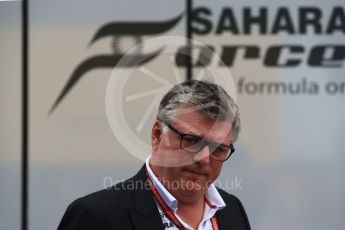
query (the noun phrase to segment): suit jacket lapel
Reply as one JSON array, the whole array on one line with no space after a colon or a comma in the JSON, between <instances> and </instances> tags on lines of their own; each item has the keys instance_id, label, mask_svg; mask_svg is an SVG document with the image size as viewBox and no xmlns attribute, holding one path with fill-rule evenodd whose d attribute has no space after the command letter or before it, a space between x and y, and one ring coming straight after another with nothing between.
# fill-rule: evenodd
<instances>
[{"instance_id":1,"label":"suit jacket lapel","mask_svg":"<svg viewBox=\"0 0 345 230\"><path fill-rule=\"evenodd\" d=\"M134 203L134 210L131 211L130 215L135 226L135 230L158 229L163 229L163 224L155 201L152 193L146 181L145 168L145 164L137 174L131 179L136 187L132 192Z\"/></svg>"},{"instance_id":2,"label":"suit jacket lapel","mask_svg":"<svg viewBox=\"0 0 345 230\"><path fill-rule=\"evenodd\" d=\"M226 209L218 210L216 214L220 229L223 230L223 229L230 230L232 229L231 224L232 226L231 222L230 215L231 214L227 213Z\"/></svg>"}]
</instances>

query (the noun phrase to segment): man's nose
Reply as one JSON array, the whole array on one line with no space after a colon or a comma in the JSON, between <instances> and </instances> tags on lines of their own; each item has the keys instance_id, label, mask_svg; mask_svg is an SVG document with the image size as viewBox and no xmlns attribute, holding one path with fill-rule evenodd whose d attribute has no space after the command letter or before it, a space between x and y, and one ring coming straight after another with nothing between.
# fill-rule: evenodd
<instances>
[{"instance_id":1,"label":"man's nose","mask_svg":"<svg viewBox=\"0 0 345 230\"><path fill-rule=\"evenodd\" d=\"M205 145L199 152L194 155L193 159L194 161L199 162L205 164L209 164L210 162L210 153L209 146Z\"/></svg>"}]
</instances>

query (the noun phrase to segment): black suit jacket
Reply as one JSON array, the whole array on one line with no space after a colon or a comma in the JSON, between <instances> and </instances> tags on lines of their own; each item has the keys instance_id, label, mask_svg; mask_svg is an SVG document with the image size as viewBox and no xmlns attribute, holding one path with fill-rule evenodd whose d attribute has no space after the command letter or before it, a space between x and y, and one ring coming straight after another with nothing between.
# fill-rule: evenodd
<instances>
[{"instance_id":1,"label":"black suit jacket","mask_svg":"<svg viewBox=\"0 0 345 230\"><path fill-rule=\"evenodd\" d=\"M69 205L58 227L58 230L150 230L160 230L164 228L159 212L151 191L147 186L145 171L145 164L138 173L133 177L108 189L102 190L78 199ZM221 230L250 230L250 226L244 209L239 199L234 196L229 194L219 188L218 190L226 204L226 207L216 213Z\"/></svg>"}]
</instances>

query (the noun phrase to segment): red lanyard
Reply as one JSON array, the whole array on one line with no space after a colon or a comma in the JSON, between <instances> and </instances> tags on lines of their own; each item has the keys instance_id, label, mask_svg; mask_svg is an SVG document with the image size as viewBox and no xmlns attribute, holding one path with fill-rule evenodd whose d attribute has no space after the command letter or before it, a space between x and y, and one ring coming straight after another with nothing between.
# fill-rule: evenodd
<instances>
[{"instance_id":1,"label":"red lanyard","mask_svg":"<svg viewBox=\"0 0 345 230\"><path fill-rule=\"evenodd\" d=\"M186 230L186 229L183 225L178 219L175 215L174 213L169 207L159 193L156 188L150 177L148 175L146 169L146 175L152 192L154 196L154 197L159 205L163 210L165 214L171 222L173 222L176 227L180 230ZM211 218L212 229L215 230L219 230L219 227L217 219L215 215Z\"/></svg>"}]
</instances>

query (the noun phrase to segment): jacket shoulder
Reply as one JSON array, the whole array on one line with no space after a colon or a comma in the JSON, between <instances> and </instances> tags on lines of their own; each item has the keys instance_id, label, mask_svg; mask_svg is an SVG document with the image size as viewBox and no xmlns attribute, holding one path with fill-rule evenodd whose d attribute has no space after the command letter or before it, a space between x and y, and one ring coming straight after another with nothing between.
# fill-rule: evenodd
<instances>
[{"instance_id":1,"label":"jacket shoulder","mask_svg":"<svg viewBox=\"0 0 345 230\"><path fill-rule=\"evenodd\" d=\"M108 226L120 224L124 219L128 223L129 212L133 206L133 199L130 190L126 190L127 181L117 184L116 184L116 185L90 194L75 200L69 205L59 225L58 230L81 229L102 229L102 226Z\"/></svg>"},{"instance_id":2,"label":"jacket shoulder","mask_svg":"<svg viewBox=\"0 0 345 230\"><path fill-rule=\"evenodd\" d=\"M117 214L123 213L124 210L132 208L133 204L133 198L130 189L127 189L129 180L120 183L115 185L111 187L98 191L77 199L75 202L77 202L92 209L96 213L101 213L104 215L112 211L114 212L118 212Z\"/></svg>"}]
</instances>

